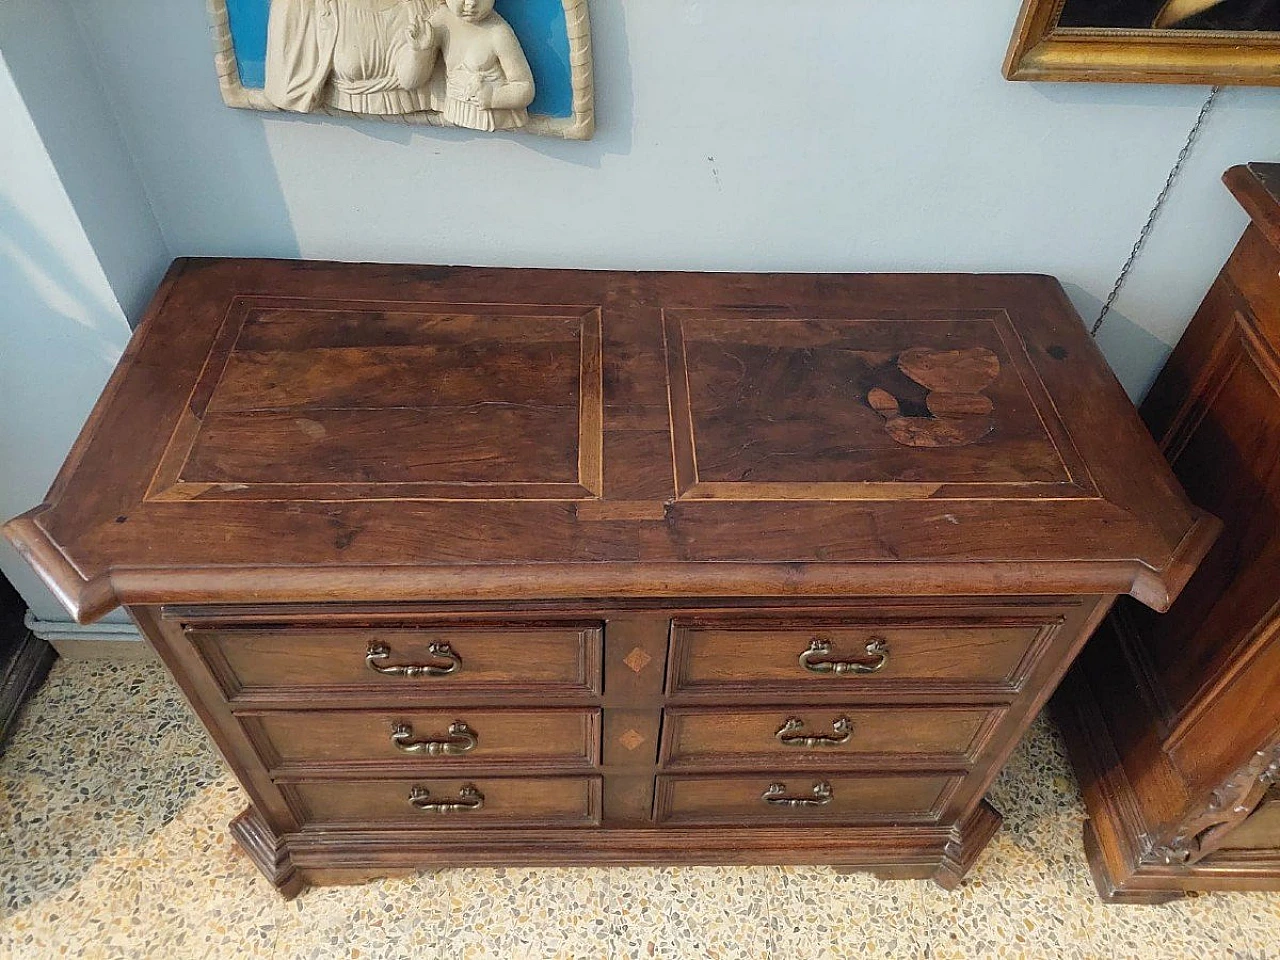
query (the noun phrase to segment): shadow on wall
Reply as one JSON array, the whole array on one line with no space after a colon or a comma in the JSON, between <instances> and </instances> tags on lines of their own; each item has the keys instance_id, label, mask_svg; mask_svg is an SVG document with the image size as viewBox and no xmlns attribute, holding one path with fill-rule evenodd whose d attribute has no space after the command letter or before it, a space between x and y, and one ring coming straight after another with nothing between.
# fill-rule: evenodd
<instances>
[{"instance_id":1,"label":"shadow on wall","mask_svg":"<svg viewBox=\"0 0 1280 960\"><path fill-rule=\"evenodd\" d=\"M136 0L126 6L107 0L83 0L72 5L109 100L146 186L148 197L173 255L299 257L298 243L264 130L263 114L224 107L214 67L214 51L205 4L156 0ZM156 177L150 171L171 170L174 176Z\"/></svg>"},{"instance_id":2,"label":"shadow on wall","mask_svg":"<svg viewBox=\"0 0 1280 960\"><path fill-rule=\"evenodd\" d=\"M63 347L72 339L55 329L60 323L97 331L104 310L114 310L115 304L107 304L78 278L76 269L37 227L0 192L0 289L4 290L5 322L0 328L4 342L39 323L23 322L18 314L47 318L52 328L46 332L48 339L61 341ZM91 354L114 365L121 354L114 339L100 336L86 340L78 335L73 345L91 348ZM19 352L15 343L9 343L8 348L0 352L0 357L16 359Z\"/></svg>"},{"instance_id":3,"label":"shadow on wall","mask_svg":"<svg viewBox=\"0 0 1280 960\"><path fill-rule=\"evenodd\" d=\"M0 522L35 505L47 487L93 401L120 357L123 326L111 305L81 281L75 268L36 225L0 193L0 354L0 410L9 411L0 430L0 462L6 465L0 491ZM66 617L30 569L7 544L0 544L0 564L40 617Z\"/></svg>"},{"instance_id":4,"label":"shadow on wall","mask_svg":"<svg viewBox=\"0 0 1280 960\"><path fill-rule=\"evenodd\" d=\"M1096 339L1099 346L1125 390L1136 404L1145 395L1173 348L1112 307ZM1064 288L1089 329L1100 314L1103 304L1102 300L1077 285L1064 283Z\"/></svg>"}]
</instances>

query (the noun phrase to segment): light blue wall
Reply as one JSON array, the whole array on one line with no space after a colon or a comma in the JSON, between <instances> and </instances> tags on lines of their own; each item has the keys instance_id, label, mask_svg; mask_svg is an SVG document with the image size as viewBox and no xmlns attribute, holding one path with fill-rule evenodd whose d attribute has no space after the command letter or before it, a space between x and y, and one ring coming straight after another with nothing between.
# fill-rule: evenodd
<instances>
[{"instance_id":1,"label":"light blue wall","mask_svg":"<svg viewBox=\"0 0 1280 960\"><path fill-rule=\"evenodd\" d=\"M116 299L125 315L135 319L141 314L171 258L119 124L102 87L101 75L94 62L98 48L83 37L71 7L61 0L5 0L0 3L0 46L12 77L85 232Z\"/></svg>"},{"instance_id":2,"label":"light blue wall","mask_svg":"<svg viewBox=\"0 0 1280 960\"><path fill-rule=\"evenodd\" d=\"M1037 271L1059 275L1086 319L1096 315L1208 91L1194 86L1008 84L998 72L1020 0L845 0L839 3L778 4L777 0L592 0L600 134L588 144L234 111L220 103L203 2L188 0L5 0L0 9L59 9L62 20L23 36L16 77L118 301L132 317L167 254L269 255L503 265L688 269ZM1140 394L1179 335L1246 221L1218 180L1231 163L1280 157L1280 90L1226 90L1101 341L1131 393ZM19 427L49 462L61 458L71 431L45 430L45 406L69 401L38 395ZM119 207L99 206L93 190L101 154L112 157L104 174ZM73 10L84 50L67 61L66 12ZM58 78L37 73L40 62L71 71ZM96 356L94 348L67 341L60 350ZM17 35L0 30L0 50L17 46Z\"/></svg>"},{"instance_id":3,"label":"light blue wall","mask_svg":"<svg viewBox=\"0 0 1280 960\"><path fill-rule=\"evenodd\" d=\"M998 72L1020 0L849 0L845 3L780 5L774 0L593 0L600 134L589 145L232 112L219 103L202 4L144 0L79 0L82 23L99 47L104 80L174 251L510 265L819 270L997 270L1050 272L1061 277L1084 314L1097 313L1207 92L1199 87L1010 84ZM1243 217L1217 181L1226 165L1280 153L1280 91L1227 91L1103 342L1132 392L1140 392L1176 338L1241 229Z\"/></svg>"},{"instance_id":4,"label":"light blue wall","mask_svg":"<svg viewBox=\"0 0 1280 960\"><path fill-rule=\"evenodd\" d=\"M129 328L113 288L15 84L6 59L0 55L0 283L0 514L6 519L39 503L128 340ZM9 546L0 544L0 567L42 619L66 619L59 604Z\"/></svg>"}]
</instances>

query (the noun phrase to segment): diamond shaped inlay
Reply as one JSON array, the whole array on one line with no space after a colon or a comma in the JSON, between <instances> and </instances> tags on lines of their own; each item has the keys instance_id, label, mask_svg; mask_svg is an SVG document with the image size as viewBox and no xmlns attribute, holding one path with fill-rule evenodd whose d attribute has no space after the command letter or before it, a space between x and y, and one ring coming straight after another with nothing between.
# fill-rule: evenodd
<instances>
[{"instance_id":1,"label":"diamond shaped inlay","mask_svg":"<svg viewBox=\"0 0 1280 960\"><path fill-rule=\"evenodd\" d=\"M634 729L629 729L619 737L619 741L628 751L633 751L645 742L646 738L640 733Z\"/></svg>"},{"instance_id":2,"label":"diamond shaped inlay","mask_svg":"<svg viewBox=\"0 0 1280 960\"><path fill-rule=\"evenodd\" d=\"M623 662L634 672L638 674L652 661L652 657L644 650L640 647L636 647L624 658Z\"/></svg>"}]
</instances>

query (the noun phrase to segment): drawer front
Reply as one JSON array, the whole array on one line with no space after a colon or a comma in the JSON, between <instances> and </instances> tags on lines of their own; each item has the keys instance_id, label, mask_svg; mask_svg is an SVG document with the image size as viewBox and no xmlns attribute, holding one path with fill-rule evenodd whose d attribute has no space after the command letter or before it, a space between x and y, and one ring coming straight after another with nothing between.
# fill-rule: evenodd
<instances>
[{"instance_id":1,"label":"drawer front","mask_svg":"<svg viewBox=\"0 0 1280 960\"><path fill-rule=\"evenodd\" d=\"M930 822L937 819L945 799L960 777L932 776L851 776L847 774L790 771L750 776L697 777L675 776L658 777L654 819L661 823L682 824L767 822L774 825L811 822L840 823Z\"/></svg>"},{"instance_id":2,"label":"drawer front","mask_svg":"<svg viewBox=\"0 0 1280 960\"><path fill-rule=\"evenodd\" d=\"M669 768L735 769L764 767L775 769L789 765L826 767L841 766L966 766L973 761L1004 712L1002 708L852 708L804 706L763 709L668 709L665 716L662 761Z\"/></svg>"},{"instance_id":3,"label":"drawer front","mask_svg":"<svg viewBox=\"0 0 1280 960\"><path fill-rule=\"evenodd\" d=\"M187 636L198 646L230 699L270 696L287 690L296 696L386 693L417 699L436 697L458 702L460 695L508 693L591 695L599 692L602 628L600 622L550 624L520 623L482 623L404 628L232 628L213 630L188 629Z\"/></svg>"},{"instance_id":4,"label":"drawer front","mask_svg":"<svg viewBox=\"0 0 1280 960\"><path fill-rule=\"evenodd\" d=\"M834 697L856 695L877 690L951 691L976 695L1009 696L1015 694L1038 653L1064 621L1060 610L984 619L949 617L850 621L675 621L673 628L673 648L667 686L672 695L706 693L746 695L756 700L768 693L800 693Z\"/></svg>"},{"instance_id":5,"label":"drawer front","mask_svg":"<svg viewBox=\"0 0 1280 960\"><path fill-rule=\"evenodd\" d=\"M393 771L398 768L445 769L465 775L468 769L496 766L583 768L595 766L599 753L600 712L596 710L534 710L478 708L446 710L263 712L238 717L274 776L298 770L325 770L336 776L359 775L358 771L371 767Z\"/></svg>"},{"instance_id":6,"label":"drawer front","mask_svg":"<svg viewBox=\"0 0 1280 960\"><path fill-rule=\"evenodd\" d=\"M456 777L365 781L303 781L282 783L282 790L304 824L341 824L350 828L390 826L429 829L459 829L501 826L589 826L599 824L601 804L601 782L599 777L516 778L460 778Z\"/></svg>"}]
</instances>

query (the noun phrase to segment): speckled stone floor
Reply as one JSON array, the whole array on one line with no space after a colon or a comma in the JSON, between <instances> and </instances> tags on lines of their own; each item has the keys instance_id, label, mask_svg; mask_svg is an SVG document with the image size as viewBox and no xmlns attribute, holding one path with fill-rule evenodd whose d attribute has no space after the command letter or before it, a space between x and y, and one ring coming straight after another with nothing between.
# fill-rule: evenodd
<instances>
[{"instance_id":1,"label":"speckled stone floor","mask_svg":"<svg viewBox=\"0 0 1280 960\"><path fill-rule=\"evenodd\" d=\"M697 958L982 957L1280 957L1280 894L1203 895L1161 907L1107 907L1095 899L1078 841L1083 811L1055 730L1039 722L991 793L1006 825L960 889L949 894L926 882L881 882L819 868L528 869L455 870L358 886L312 890L290 903L278 898L231 842L225 824L245 801L178 693L156 663L60 662L21 719L0 766L0 957L207 958Z\"/></svg>"}]
</instances>

